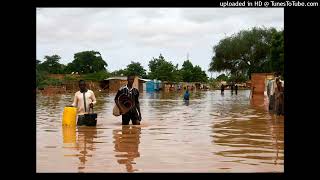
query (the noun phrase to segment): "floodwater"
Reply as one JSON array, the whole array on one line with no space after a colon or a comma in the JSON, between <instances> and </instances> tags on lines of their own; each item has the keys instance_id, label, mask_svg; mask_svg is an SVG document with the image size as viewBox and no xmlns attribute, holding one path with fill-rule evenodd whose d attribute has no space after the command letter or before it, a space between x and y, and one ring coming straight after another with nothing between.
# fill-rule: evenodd
<instances>
[{"instance_id":1,"label":"floodwater","mask_svg":"<svg viewBox=\"0 0 320 180\"><path fill-rule=\"evenodd\" d=\"M72 103L73 94L53 95L45 95L37 94L36 128L37 145L36 160L37 172L284 172L284 118L274 116L267 111L267 106L263 97L257 96L250 99L250 90L239 90L237 95L226 90L223 95L218 91L192 92L188 105L182 101L183 94L175 92L165 93L140 93L140 100L142 116L141 126L121 126L121 117L112 116L113 101L115 94L96 93L97 103L94 110L98 115L98 122L96 127L80 127L74 128L62 127L62 118L63 108Z\"/></svg>"}]
</instances>

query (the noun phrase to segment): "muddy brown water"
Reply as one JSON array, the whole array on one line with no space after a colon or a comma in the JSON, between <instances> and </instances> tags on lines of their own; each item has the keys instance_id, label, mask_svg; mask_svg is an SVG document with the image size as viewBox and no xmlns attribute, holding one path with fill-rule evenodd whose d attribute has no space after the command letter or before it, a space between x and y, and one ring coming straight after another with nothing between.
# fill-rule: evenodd
<instances>
[{"instance_id":1,"label":"muddy brown water","mask_svg":"<svg viewBox=\"0 0 320 180\"><path fill-rule=\"evenodd\" d=\"M121 117L112 116L113 99L116 94L96 93L97 103L94 110L98 115L98 122L96 127L80 127L74 128L62 127L62 118L63 108L72 103L73 94L47 95L37 94L36 103L36 136L37 140L36 149L36 160L37 172L284 172L284 118L274 116L267 111L266 99L260 96L249 99L250 91L246 90L239 90L237 96L226 90L223 96L219 91L192 92L189 105L182 101L183 94L175 92L165 93L141 93L140 100L142 115L142 121L140 126L121 126Z\"/></svg>"}]
</instances>

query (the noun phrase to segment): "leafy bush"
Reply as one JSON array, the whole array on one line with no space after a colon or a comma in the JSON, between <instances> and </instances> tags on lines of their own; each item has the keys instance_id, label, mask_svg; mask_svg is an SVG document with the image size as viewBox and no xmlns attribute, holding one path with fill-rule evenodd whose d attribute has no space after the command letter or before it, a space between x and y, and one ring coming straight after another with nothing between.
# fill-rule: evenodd
<instances>
[{"instance_id":1,"label":"leafy bush","mask_svg":"<svg viewBox=\"0 0 320 180\"><path fill-rule=\"evenodd\" d=\"M99 71L101 72L86 74L81 76L83 77L81 79L85 80L96 81L101 81L109 77L110 77L109 73L105 71Z\"/></svg>"}]
</instances>

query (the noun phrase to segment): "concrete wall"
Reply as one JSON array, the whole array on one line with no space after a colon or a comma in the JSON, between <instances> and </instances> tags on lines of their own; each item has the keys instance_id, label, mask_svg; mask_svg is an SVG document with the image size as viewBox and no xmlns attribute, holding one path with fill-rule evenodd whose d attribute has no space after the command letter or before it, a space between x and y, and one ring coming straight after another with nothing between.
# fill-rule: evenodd
<instances>
[{"instance_id":1,"label":"concrete wall","mask_svg":"<svg viewBox=\"0 0 320 180\"><path fill-rule=\"evenodd\" d=\"M264 94L265 88L266 88L266 84L265 83L267 78L270 78L270 76L273 76L273 73L252 73L251 76L251 86L252 90L254 87L254 92L252 93L257 94Z\"/></svg>"},{"instance_id":2,"label":"concrete wall","mask_svg":"<svg viewBox=\"0 0 320 180\"><path fill-rule=\"evenodd\" d=\"M127 84L127 80L114 79L110 79L112 80L109 80L109 91L114 92L118 91L120 87L125 86ZM143 90L143 84L141 80L140 83L138 77L135 77L133 85L133 87L138 89L141 93Z\"/></svg>"},{"instance_id":3,"label":"concrete wall","mask_svg":"<svg viewBox=\"0 0 320 180\"><path fill-rule=\"evenodd\" d=\"M64 84L64 86L67 92L75 92L79 90L79 88L78 81L66 81ZM100 84L99 82L87 81L85 81L88 89L92 90L93 91L97 91L101 89Z\"/></svg>"},{"instance_id":4,"label":"concrete wall","mask_svg":"<svg viewBox=\"0 0 320 180\"><path fill-rule=\"evenodd\" d=\"M48 76L49 78L60 79L60 80L64 79L66 75L64 74L48 74Z\"/></svg>"},{"instance_id":5,"label":"concrete wall","mask_svg":"<svg viewBox=\"0 0 320 180\"><path fill-rule=\"evenodd\" d=\"M125 80L119 80L115 79L113 80L109 80L109 90L112 92L116 92L120 89L119 88L127 84L127 81Z\"/></svg>"},{"instance_id":6,"label":"concrete wall","mask_svg":"<svg viewBox=\"0 0 320 180\"><path fill-rule=\"evenodd\" d=\"M66 87L64 86L48 86L42 90L38 91L44 94L48 94L46 95L53 94L59 94L66 93Z\"/></svg>"}]
</instances>

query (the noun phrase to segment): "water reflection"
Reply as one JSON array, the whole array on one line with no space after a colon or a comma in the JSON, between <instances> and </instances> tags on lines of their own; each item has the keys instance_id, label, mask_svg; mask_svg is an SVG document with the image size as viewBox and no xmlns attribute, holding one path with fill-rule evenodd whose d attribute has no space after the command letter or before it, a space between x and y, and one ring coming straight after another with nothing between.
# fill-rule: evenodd
<instances>
[{"instance_id":1,"label":"water reflection","mask_svg":"<svg viewBox=\"0 0 320 180\"><path fill-rule=\"evenodd\" d=\"M98 100L99 98L99 103L96 103L94 107L94 112L100 114L103 112L106 107L106 105L110 102L107 102L111 100L113 103L113 99L115 95L116 94L112 95L114 94L105 94L97 92L95 95Z\"/></svg>"},{"instance_id":2,"label":"water reflection","mask_svg":"<svg viewBox=\"0 0 320 180\"><path fill-rule=\"evenodd\" d=\"M62 128L63 132L63 143L66 144L75 144L76 142L76 127L68 126L62 126L63 130Z\"/></svg>"},{"instance_id":3,"label":"water reflection","mask_svg":"<svg viewBox=\"0 0 320 180\"><path fill-rule=\"evenodd\" d=\"M275 120L271 121L271 131L272 137L273 147L276 151L276 155L274 160L274 164L276 165L281 164L279 165L283 165L283 158L284 142L283 119L285 118L280 119L276 118Z\"/></svg>"},{"instance_id":4,"label":"water reflection","mask_svg":"<svg viewBox=\"0 0 320 180\"><path fill-rule=\"evenodd\" d=\"M78 169L79 171L80 172L85 169L86 162L87 162L89 157L92 157L92 152L94 151L95 147L94 139L97 137L97 131L96 127L87 127L83 126L85 127L78 127L78 136L76 148L79 151L78 158L80 162Z\"/></svg>"},{"instance_id":5,"label":"water reflection","mask_svg":"<svg viewBox=\"0 0 320 180\"><path fill-rule=\"evenodd\" d=\"M252 106L259 109L268 110L268 100L266 96L258 94L256 95L257 94L253 94L251 97L250 102Z\"/></svg>"},{"instance_id":6,"label":"water reflection","mask_svg":"<svg viewBox=\"0 0 320 180\"><path fill-rule=\"evenodd\" d=\"M141 127L127 125L123 125L121 130L114 130L113 132L114 144L114 148L115 152L120 152L115 155L115 156L118 160L116 161L120 164L124 164L126 167L127 172L131 172L138 171L137 169L134 169L133 164L135 164L134 159L138 157L140 157L139 148L140 141Z\"/></svg>"},{"instance_id":7,"label":"water reflection","mask_svg":"<svg viewBox=\"0 0 320 180\"><path fill-rule=\"evenodd\" d=\"M184 104L187 106L189 106L189 100L184 100Z\"/></svg>"},{"instance_id":8,"label":"water reflection","mask_svg":"<svg viewBox=\"0 0 320 180\"><path fill-rule=\"evenodd\" d=\"M237 95L225 90L223 97L220 90L201 92L191 92L189 104L185 104L183 100L183 92L171 92L164 95L160 92L151 93L141 92L140 104L143 117L142 125L144 137L140 139L142 131L138 126L121 126L121 117L112 116L112 108L114 104L114 94L96 94L98 104L94 107L98 115L98 122L97 127L86 127L62 128L61 123L63 108L71 102L74 94L51 96L37 95L37 172L152 172L166 172L170 171L197 172L283 172L284 144L283 136L284 122L283 117L277 117L277 119L264 108L265 99L260 96L250 97L250 91L240 90Z\"/></svg>"},{"instance_id":9,"label":"water reflection","mask_svg":"<svg viewBox=\"0 0 320 180\"><path fill-rule=\"evenodd\" d=\"M284 151L283 143L284 139L283 134L283 119L273 119L271 115L268 112L260 111L253 109L248 109L239 113L239 108L233 103L230 107L229 111L219 117L220 121L213 122L212 130L213 144L222 147L213 152L215 154L224 157L232 158L236 159L240 163L252 165L257 165L262 163L266 164L283 165L283 149ZM255 102L259 102L255 105L261 106L261 97L257 97ZM255 108L257 107L251 106Z\"/></svg>"}]
</instances>

